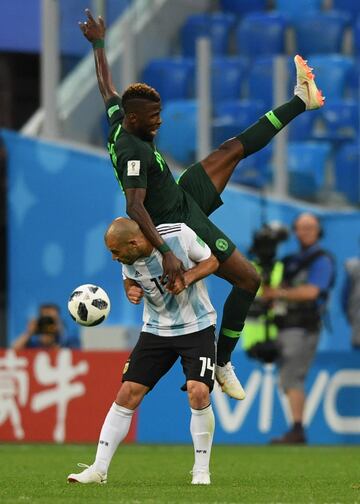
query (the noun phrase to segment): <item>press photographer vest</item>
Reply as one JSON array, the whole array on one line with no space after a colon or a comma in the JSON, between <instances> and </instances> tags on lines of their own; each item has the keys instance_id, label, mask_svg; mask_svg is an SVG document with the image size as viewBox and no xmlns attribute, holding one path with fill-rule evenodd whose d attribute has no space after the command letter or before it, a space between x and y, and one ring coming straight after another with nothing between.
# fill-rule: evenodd
<instances>
[{"instance_id":1,"label":"press photographer vest","mask_svg":"<svg viewBox=\"0 0 360 504\"><path fill-rule=\"evenodd\" d=\"M275 317L275 322L280 329L295 327L299 327L315 331L320 329L321 323L321 317L325 310L330 288L333 286L335 278L334 272L330 284L327 290L320 293L316 300L299 302L291 301L283 301L284 313ZM295 287L307 284L309 268L315 260L322 256L328 256L334 265L334 258L326 251L322 249L317 249L312 253L299 261L296 267L292 268L291 265L293 261L293 255L285 257L283 261L284 265L284 273L282 285L285 287Z\"/></svg>"},{"instance_id":2,"label":"press photographer vest","mask_svg":"<svg viewBox=\"0 0 360 504\"><path fill-rule=\"evenodd\" d=\"M261 298L263 288L261 284L256 297L250 307L246 320L244 329L242 333L242 346L244 350L247 350L256 344L256 343L263 342L268 338L274 340L277 336L278 330L274 322L274 313ZM275 262L270 274L270 280L269 285L274 288L279 287L282 282L283 276L283 263L279 261ZM253 264L261 278L262 276L262 269L258 264L254 263Z\"/></svg>"}]
</instances>

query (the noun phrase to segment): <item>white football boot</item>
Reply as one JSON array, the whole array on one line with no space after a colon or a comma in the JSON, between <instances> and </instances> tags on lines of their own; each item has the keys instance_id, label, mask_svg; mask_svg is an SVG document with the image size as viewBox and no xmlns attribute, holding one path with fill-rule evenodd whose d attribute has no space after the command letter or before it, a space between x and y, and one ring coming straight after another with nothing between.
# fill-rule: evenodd
<instances>
[{"instance_id":1,"label":"white football boot","mask_svg":"<svg viewBox=\"0 0 360 504\"><path fill-rule=\"evenodd\" d=\"M234 368L229 361L226 365L222 366L215 365L215 371L216 379L221 387L222 391L234 399L241 400L245 399L246 394L243 388L234 371Z\"/></svg>"},{"instance_id":2,"label":"white football boot","mask_svg":"<svg viewBox=\"0 0 360 504\"><path fill-rule=\"evenodd\" d=\"M210 478L210 474L208 470L204 469L195 469L195 468L191 471L192 477L192 479L191 484L196 485L208 485L211 483Z\"/></svg>"},{"instance_id":3,"label":"white football boot","mask_svg":"<svg viewBox=\"0 0 360 504\"><path fill-rule=\"evenodd\" d=\"M85 484L92 483L105 484L107 481L107 474L105 474L98 472L93 469L93 466L89 466L85 464L80 463L76 464L80 467L86 467L81 473L73 473L68 475L67 479L68 483L81 483Z\"/></svg>"},{"instance_id":4,"label":"white football boot","mask_svg":"<svg viewBox=\"0 0 360 504\"><path fill-rule=\"evenodd\" d=\"M298 96L306 105L306 110L312 110L321 108L324 104L325 97L322 96L322 92L317 87L315 81L315 76L312 72L313 69L307 65L307 60L304 60L300 55L296 55L294 59L297 76L297 82L293 93Z\"/></svg>"}]
</instances>

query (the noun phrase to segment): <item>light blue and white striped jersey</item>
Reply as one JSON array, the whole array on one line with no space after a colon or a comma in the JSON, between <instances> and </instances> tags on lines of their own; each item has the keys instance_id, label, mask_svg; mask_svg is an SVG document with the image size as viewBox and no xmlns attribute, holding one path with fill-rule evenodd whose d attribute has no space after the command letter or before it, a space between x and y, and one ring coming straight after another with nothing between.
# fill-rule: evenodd
<instances>
[{"instance_id":1,"label":"light blue and white striped jersey","mask_svg":"<svg viewBox=\"0 0 360 504\"><path fill-rule=\"evenodd\" d=\"M144 292L143 331L158 335L167 337L184 335L202 330L216 323L216 312L210 301L205 283L202 279L193 284L179 294L174 295L166 291L160 280L163 273L161 253L155 248L150 256L137 260L133 265L123 265L123 277L135 280L142 288ZM185 269L193 267L197 263L209 258L211 253L209 247L196 235L194 231L183 223L158 225L157 229L164 240L171 248L175 255L183 262Z\"/></svg>"}]
</instances>

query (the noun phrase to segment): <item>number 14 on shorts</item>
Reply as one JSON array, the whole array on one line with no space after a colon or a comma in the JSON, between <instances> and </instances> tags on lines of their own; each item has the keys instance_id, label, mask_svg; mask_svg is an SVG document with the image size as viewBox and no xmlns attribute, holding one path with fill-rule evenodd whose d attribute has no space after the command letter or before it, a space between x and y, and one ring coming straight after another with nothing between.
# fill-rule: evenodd
<instances>
[{"instance_id":1,"label":"number 14 on shorts","mask_svg":"<svg viewBox=\"0 0 360 504\"><path fill-rule=\"evenodd\" d=\"M215 376L215 364L213 363L211 363L211 358L209 357L199 357L199 359L202 363L200 374L201 377L204 377L205 375L206 370L208 370L212 372L212 380L214 380Z\"/></svg>"}]
</instances>

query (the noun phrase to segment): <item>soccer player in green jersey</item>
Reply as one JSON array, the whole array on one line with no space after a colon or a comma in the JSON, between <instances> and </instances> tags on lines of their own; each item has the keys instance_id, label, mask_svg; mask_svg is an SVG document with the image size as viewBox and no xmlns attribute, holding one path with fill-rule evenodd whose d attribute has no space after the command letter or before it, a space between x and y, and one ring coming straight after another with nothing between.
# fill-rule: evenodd
<instances>
[{"instance_id":1,"label":"soccer player in green jersey","mask_svg":"<svg viewBox=\"0 0 360 504\"><path fill-rule=\"evenodd\" d=\"M216 377L224 392L238 400L246 397L230 363L231 354L240 336L248 310L254 298L260 283L260 278L252 265L241 254L230 239L208 219L209 215L222 204L220 196L239 161L262 148L286 125L299 114L307 110L320 108L324 103L324 99L316 86L312 72L306 61L297 55L294 60L297 72L297 83L294 97L288 102L265 114L258 121L236 137L228 140L204 159L188 168L176 183L161 153L157 151L154 140L161 123L161 99L157 91L144 83L137 83L129 86L120 98L113 84L104 49L105 26L101 17L95 20L90 11L86 10L87 20L79 25L83 34L93 46L98 85L106 106L110 127L108 148L118 181L125 194L127 215L138 223L145 236L162 255L164 276L171 289L176 279L183 278L184 266L157 232L156 225L163 223L184 222L206 242L220 263L216 274L232 283L232 289L224 305L223 316L218 337Z\"/></svg>"}]
</instances>

